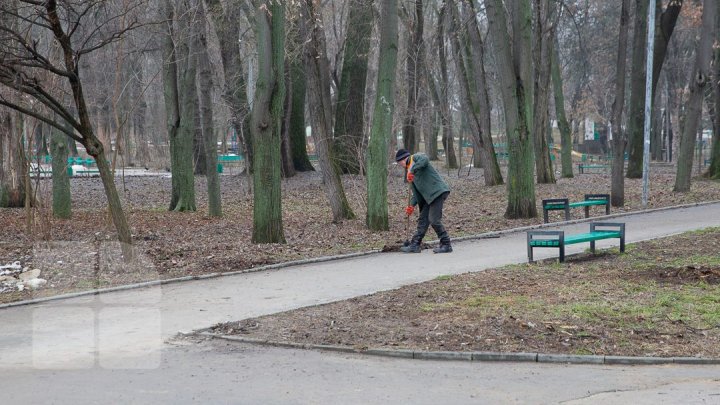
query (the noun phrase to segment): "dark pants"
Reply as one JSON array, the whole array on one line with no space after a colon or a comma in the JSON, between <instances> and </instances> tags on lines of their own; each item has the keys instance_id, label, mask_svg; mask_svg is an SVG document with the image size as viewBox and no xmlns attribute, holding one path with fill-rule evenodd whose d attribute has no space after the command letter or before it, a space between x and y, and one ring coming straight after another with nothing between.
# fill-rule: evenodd
<instances>
[{"instance_id":1,"label":"dark pants","mask_svg":"<svg viewBox=\"0 0 720 405\"><path fill-rule=\"evenodd\" d=\"M418 221L417 230L412 240L415 243L420 244L425 236L429 226L432 226L438 237L441 244L450 245L450 238L445 228L442 223L442 212L444 203L450 192L445 192L436 198L432 203L428 204L420 197L418 203L420 211Z\"/></svg>"}]
</instances>

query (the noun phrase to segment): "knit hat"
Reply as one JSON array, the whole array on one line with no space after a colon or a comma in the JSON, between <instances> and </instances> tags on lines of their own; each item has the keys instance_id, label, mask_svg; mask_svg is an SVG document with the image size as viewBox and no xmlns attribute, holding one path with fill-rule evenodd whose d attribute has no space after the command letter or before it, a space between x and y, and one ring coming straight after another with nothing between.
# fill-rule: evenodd
<instances>
[{"instance_id":1,"label":"knit hat","mask_svg":"<svg viewBox=\"0 0 720 405\"><path fill-rule=\"evenodd\" d=\"M396 152L395 161L398 162L408 158L411 154L405 149L400 149Z\"/></svg>"}]
</instances>

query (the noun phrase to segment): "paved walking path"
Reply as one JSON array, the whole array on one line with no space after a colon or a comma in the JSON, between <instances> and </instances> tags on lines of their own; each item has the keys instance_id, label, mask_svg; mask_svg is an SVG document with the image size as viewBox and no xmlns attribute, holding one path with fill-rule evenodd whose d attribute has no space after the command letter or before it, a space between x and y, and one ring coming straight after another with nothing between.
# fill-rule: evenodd
<instances>
[{"instance_id":1,"label":"paved walking path","mask_svg":"<svg viewBox=\"0 0 720 405\"><path fill-rule=\"evenodd\" d=\"M407 380L407 370L431 369L439 384L450 384L443 363L375 359L369 360L356 355L303 354L275 349L248 349L250 365L230 356L211 356L202 348L176 348L164 342L179 331L189 331L224 321L235 320L358 296L435 278L440 275L461 273L526 261L525 232L517 232L496 238L455 243L455 252L449 255L384 253L346 260L291 267L280 270L246 274L84 297L0 310L0 385L19 398L47 397L52 392L22 391L31 375L50 386L72 384L76 381L87 381L88 391L102 393L102 387L125 388L137 394L132 400L160 401L177 397L155 397L146 386L152 380L165 387L174 386L181 392L192 377L190 370L206 367L205 360L209 355L223 372L219 375L207 374L212 386L233 385L233 378L259 379L257 388L269 384L278 364L273 356L282 358L284 353L299 359L311 357L318 372L326 373L333 363L339 374L349 373L343 384L352 386L352 370L359 364L370 367L357 392L374 392L366 398L373 400L384 393L368 385L372 379L383 380L383 375L422 390L423 386ZM611 220L626 222L629 243L711 226L720 226L720 204L632 215ZM536 398L541 402L552 397L552 387L563 387L564 375L574 375L565 366L511 365L454 365L448 365L448 376L465 375L471 382L477 379L466 374L481 367L486 372L493 370L525 370L528 384L546 387L549 397ZM660 379L670 384L684 384L691 389L718 384L711 376L720 376L720 367L691 367L663 366L655 368L648 380L640 384L630 384L628 389L651 389ZM256 390L253 402L295 402L280 392L268 391L278 396L264 397ZM315 377L307 381L307 390L325 390L329 382ZM591 380L594 371L609 370L622 374L623 368L581 366ZM586 232L588 225L584 223L561 227L568 232ZM303 387L302 374L285 382L281 386ZM579 391L589 391L581 385L569 390L567 399L580 398ZM299 402L322 402L331 397L300 396ZM255 370L255 364L265 364L273 371L245 374L249 370ZM540 250L537 259L557 254L555 250ZM572 254L588 248L584 245L568 247L567 253ZM185 372L173 371L173 364L185 364L182 359L187 359ZM544 381L545 370L554 370L558 367L551 381ZM149 376L144 384L136 385L138 373ZM617 241L602 241L598 247L617 245ZM313 375L312 365L296 364ZM386 399L396 398L399 392L386 392ZM701 390L698 398L705 398L705 391ZM210 396L226 403L222 396ZM114 386L113 376L121 376ZM160 383L165 374L171 379Z\"/></svg>"}]
</instances>

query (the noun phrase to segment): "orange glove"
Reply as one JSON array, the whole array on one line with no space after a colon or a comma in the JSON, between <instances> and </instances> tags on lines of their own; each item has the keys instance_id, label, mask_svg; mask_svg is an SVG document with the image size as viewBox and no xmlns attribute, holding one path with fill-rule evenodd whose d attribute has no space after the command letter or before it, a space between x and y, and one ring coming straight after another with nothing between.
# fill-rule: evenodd
<instances>
[{"instance_id":1,"label":"orange glove","mask_svg":"<svg viewBox=\"0 0 720 405\"><path fill-rule=\"evenodd\" d=\"M407 180L408 182L412 182L414 181L414 177L415 177L413 173L409 172L407 174Z\"/></svg>"},{"instance_id":2,"label":"orange glove","mask_svg":"<svg viewBox=\"0 0 720 405\"><path fill-rule=\"evenodd\" d=\"M411 216L413 213L415 208L413 207L415 206L407 206L405 210L407 216Z\"/></svg>"}]
</instances>

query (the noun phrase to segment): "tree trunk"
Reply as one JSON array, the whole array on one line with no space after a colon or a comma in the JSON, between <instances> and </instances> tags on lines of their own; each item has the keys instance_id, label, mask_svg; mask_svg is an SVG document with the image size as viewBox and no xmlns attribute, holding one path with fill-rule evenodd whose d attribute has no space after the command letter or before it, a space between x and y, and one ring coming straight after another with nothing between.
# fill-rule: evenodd
<instances>
[{"instance_id":1,"label":"tree trunk","mask_svg":"<svg viewBox=\"0 0 720 405\"><path fill-rule=\"evenodd\" d=\"M365 94L368 71L368 58L370 51L371 35L374 19L372 2L364 0L350 0L347 20L346 35L343 52L341 77L339 85L335 116L334 140L339 166L343 173L359 174L364 152L365 138L364 118L365 114Z\"/></svg>"},{"instance_id":2,"label":"tree trunk","mask_svg":"<svg viewBox=\"0 0 720 405\"><path fill-rule=\"evenodd\" d=\"M219 0L205 0L208 6L208 10L214 24L219 41L225 85L223 91L223 98L230 109L232 125L243 146L242 150L247 152L246 163L250 169L253 161L252 144L249 117L249 108L246 93L246 85L238 41L241 25L237 23L240 18L238 5L230 4L224 11Z\"/></svg>"},{"instance_id":3,"label":"tree trunk","mask_svg":"<svg viewBox=\"0 0 720 405\"><path fill-rule=\"evenodd\" d=\"M285 243L282 216L281 183L281 172L279 162L281 158L281 121L283 114L282 108L285 100L284 65L284 22L285 18L284 5L272 0L263 0L258 6L256 12L256 35L258 54L258 72L251 121L251 126L254 155L253 179L254 187L253 229L252 243Z\"/></svg>"},{"instance_id":4,"label":"tree trunk","mask_svg":"<svg viewBox=\"0 0 720 405\"><path fill-rule=\"evenodd\" d=\"M536 41L535 48L536 63L534 124L535 162L537 178L537 182L543 184L554 184L556 181L547 140L549 125L549 104L551 65L551 58L554 42L554 29L553 22L555 4L551 5L549 0L536 0L537 31L535 35Z\"/></svg>"},{"instance_id":5,"label":"tree trunk","mask_svg":"<svg viewBox=\"0 0 720 405\"><path fill-rule=\"evenodd\" d=\"M704 0L703 5L702 25L700 35L700 41L697 47L695 64L690 82L690 93L687 104L687 110L678 159L676 180L674 187L674 192L686 192L690 190L693 158L693 153L696 143L696 137L702 116L702 103L705 96L706 87L710 82L711 73L710 68L710 63L712 59L712 48L715 37L714 31L716 23L717 0Z\"/></svg>"},{"instance_id":6,"label":"tree trunk","mask_svg":"<svg viewBox=\"0 0 720 405\"><path fill-rule=\"evenodd\" d=\"M179 212L188 211L196 211L193 162L194 141L196 130L196 111L198 110L196 84L196 57L191 57L190 40L187 36L187 32L193 32L191 25L190 8L186 0L181 0L178 12L180 25L186 38L182 38L176 41L177 45L174 50L176 57L168 64L174 64L177 70L176 95L179 116L177 130L174 137L170 137L172 182L172 190L170 210ZM183 61L182 66L177 63ZM173 117L169 113L168 118Z\"/></svg>"},{"instance_id":7,"label":"tree trunk","mask_svg":"<svg viewBox=\"0 0 720 405\"><path fill-rule=\"evenodd\" d=\"M417 104L420 87L419 63L423 45L424 20L423 13L423 0L414 0L415 8L415 18L411 21L408 29L410 36L407 46L406 68L407 72L407 109L403 126L403 142L404 146L410 153L414 153L418 151L419 141L418 142L419 135L416 130L418 123L418 115Z\"/></svg>"},{"instance_id":8,"label":"tree trunk","mask_svg":"<svg viewBox=\"0 0 720 405\"><path fill-rule=\"evenodd\" d=\"M716 47L714 54L714 77L712 81L712 96L710 102L713 106L712 110L714 113L712 117L713 132L710 165L704 176L713 179L720 179L720 47ZM716 42L720 44L720 12L717 12L716 19L715 30Z\"/></svg>"},{"instance_id":9,"label":"tree trunk","mask_svg":"<svg viewBox=\"0 0 720 405\"><path fill-rule=\"evenodd\" d=\"M207 187L209 216L214 217L222 217L222 211L219 174L217 168L217 139L214 131L212 97L211 93L213 86L212 73L208 51L206 20L204 6L201 0L198 5L198 13L197 20L199 33L195 42L196 48L194 53L197 58L198 67L199 101L202 119L201 124L206 162Z\"/></svg>"},{"instance_id":10,"label":"tree trunk","mask_svg":"<svg viewBox=\"0 0 720 405\"><path fill-rule=\"evenodd\" d=\"M367 161L367 212L366 223L369 229L375 231L389 230L387 202L388 144L392 131L394 107L395 73L397 62L398 41L397 0L384 0L381 6L380 39L380 50L377 89Z\"/></svg>"},{"instance_id":11,"label":"tree trunk","mask_svg":"<svg viewBox=\"0 0 720 405\"><path fill-rule=\"evenodd\" d=\"M295 176L296 172L294 166L290 133L290 123L292 111L292 82L290 78L289 68L290 62L286 56L285 67L285 98L283 104L283 115L281 121L281 174L283 178L289 178Z\"/></svg>"},{"instance_id":12,"label":"tree trunk","mask_svg":"<svg viewBox=\"0 0 720 405\"><path fill-rule=\"evenodd\" d=\"M453 26L452 32L464 33L461 39L458 35L452 34L452 41L454 46L459 75L460 86L465 106L468 111L467 119L473 139L474 151L479 152L484 174L485 186L492 186L503 184L502 175L498 165L490 132L491 127L489 102L484 64L483 46L477 22L475 8L463 3L462 21L468 20L466 24L460 26L461 19L456 7L452 4Z\"/></svg>"},{"instance_id":13,"label":"tree trunk","mask_svg":"<svg viewBox=\"0 0 720 405\"><path fill-rule=\"evenodd\" d=\"M620 20L618 46L618 54L616 65L615 98L612 108L611 126L613 133L613 159L611 171L611 205L617 207L622 207L624 204L624 158L625 138L622 126L622 114L624 110L627 54L629 23L629 16L630 0L622 0Z\"/></svg>"},{"instance_id":14,"label":"tree trunk","mask_svg":"<svg viewBox=\"0 0 720 405\"><path fill-rule=\"evenodd\" d=\"M440 90L433 92L441 114L442 130L442 142L446 157L446 166L449 170L458 168L458 164L454 146L454 138L450 105L451 94L450 93L445 44L445 28L449 13L447 10L451 5L447 3L452 0L444 0L438 18L437 42L438 50L438 55L440 66Z\"/></svg>"},{"instance_id":15,"label":"tree trunk","mask_svg":"<svg viewBox=\"0 0 720 405\"><path fill-rule=\"evenodd\" d=\"M290 143L292 151L293 163L295 170L302 172L311 171L315 170L308 157L307 150L305 115L306 89L305 74L302 58L299 57L292 60L289 67L290 71L291 90L291 100L289 129Z\"/></svg>"},{"instance_id":16,"label":"tree trunk","mask_svg":"<svg viewBox=\"0 0 720 405\"><path fill-rule=\"evenodd\" d=\"M304 55L311 123L313 129L312 134L323 178L323 182L333 215L333 222L338 223L346 219L351 219L355 218L344 191L338 167L334 164L335 160L331 134L332 128L332 107L330 89L330 72L325 40L324 26L318 0L305 0L305 7L303 7L304 21L308 40L304 41Z\"/></svg>"},{"instance_id":17,"label":"tree trunk","mask_svg":"<svg viewBox=\"0 0 720 405\"><path fill-rule=\"evenodd\" d=\"M650 0L636 0L635 20L633 42L632 67L630 88L631 86L630 102L627 123L628 153L629 151L627 175L628 178L642 178L643 159L645 94L646 72L645 68L647 35L647 8Z\"/></svg>"},{"instance_id":18,"label":"tree trunk","mask_svg":"<svg viewBox=\"0 0 720 405\"><path fill-rule=\"evenodd\" d=\"M51 129L51 140L50 145L52 161L52 211L55 218L67 219L71 217L72 213L71 206L71 197L70 180L68 174L68 165L67 161L69 153L69 138L58 130Z\"/></svg>"},{"instance_id":19,"label":"tree trunk","mask_svg":"<svg viewBox=\"0 0 720 405\"><path fill-rule=\"evenodd\" d=\"M500 86L504 106L509 155L508 178L508 203L505 215L508 218L533 218L537 216L533 170L534 166L533 158L534 154L531 130L533 119L533 83L531 48L531 21L530 4L528 0L519 0L514 11L513 31L515 35L514 49L511 49L511 43L507 28L507 21L501 0L489 0L485 2L490 30L490 37L495 51L500 81Z\"/></svg>"},{"instance_id":20,"label":"tree trunk","mask_svg":"<svg viewBox=\"0 0 720 405\"><path fill-rule=\"evenodd\" d=\"M572 146L572 140L570 127L566 115L564 101L563 80L560 69L560 62L558 48L557 37L555 37L555 43L553 47L552 67L552 78L555 101L555 113L561 137L561 177L566 178L573 178Z\"/></svg>"},{"instance_id":21,"label":"tree trunk","mask_svg":"<svg viewBox=\"0 0 720 405\"><path fill-rule=\"evenodd\" d=\"M171 181L171 200L169 206L169 210L173 210L177 204L180 194L176 192L179 186L178 180L181 176L175 176L174 173L180 165L176 151L178 139L178 130L180 123L180 115L178 89L178 85L177 56L173 39L174 33L173 23L174 19L174 10L171 0L164 0L164 11L165 21L163 24L164 29L163 48L163 68L162 72L163 86L163 91L166 113L166 124L170 148L170 161L172 174Z\"/></svg>"},{"instance_id":22,"label":"tree trunk","mask_svg":"<svg viewBox=\"0 0 720 405\"><path fill-rule=\"evenodd\" d=\"M24 156L24 151L22 131L22 125L19 126L15 124L20 122L20 114L7 111L0 111L0 138L3 138L3 150L0 151L3 156L3 166L0 172L0 207L13 208L20 208L25 206L25 184L26 178L25 174L26 168Z\"/></svg>"}]
</instances>

